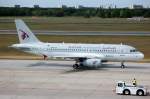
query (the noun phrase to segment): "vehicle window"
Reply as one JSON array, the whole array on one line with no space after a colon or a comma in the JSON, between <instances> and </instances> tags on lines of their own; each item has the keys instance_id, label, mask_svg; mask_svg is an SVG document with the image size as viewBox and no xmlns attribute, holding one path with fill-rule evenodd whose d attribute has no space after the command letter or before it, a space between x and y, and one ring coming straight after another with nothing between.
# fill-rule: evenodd
<instances>
[{"instance_id":1,"label":"vehicle window","mask_svg":"<svg viewBox=\"0 0 150 99\"><path fill-rule=\"evenodd\" d=\"M123 84L122 83L118 83L118 87L123 87Z\"/></svg>"}]
</instances>

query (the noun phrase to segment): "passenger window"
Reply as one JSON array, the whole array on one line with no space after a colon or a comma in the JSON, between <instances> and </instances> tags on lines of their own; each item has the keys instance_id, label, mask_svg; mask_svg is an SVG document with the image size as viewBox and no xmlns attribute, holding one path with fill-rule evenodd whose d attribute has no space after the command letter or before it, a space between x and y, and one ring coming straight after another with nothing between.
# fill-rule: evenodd
<instances>
[{"instance_id":1,"label":"passenger window","mask_svg":"<svg viewBox=\"0 0 150 99\"><path fill-rule=\"evenodd\" d=\"M130 52L137 52L139 50L133 49L135 50L130 50Z\"/></svg>"}]
</instances>

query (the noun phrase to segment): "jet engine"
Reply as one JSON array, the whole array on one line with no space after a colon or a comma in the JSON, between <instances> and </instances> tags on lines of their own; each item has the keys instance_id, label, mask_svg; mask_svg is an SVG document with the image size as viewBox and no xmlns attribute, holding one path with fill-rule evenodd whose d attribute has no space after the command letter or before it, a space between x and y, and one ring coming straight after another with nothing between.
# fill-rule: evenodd
<instances>
[{"instance_id":1,"label":"jet engine","mask_svg":"<svg viewBox=\"0 0 150 99\"><path fill-rule=\"evenodd\" d=\"M87 59L83 61L82 64L83 66L94 67L99 67L101 64L102 63L100 59Z\"/></svg>"}]
</instances>

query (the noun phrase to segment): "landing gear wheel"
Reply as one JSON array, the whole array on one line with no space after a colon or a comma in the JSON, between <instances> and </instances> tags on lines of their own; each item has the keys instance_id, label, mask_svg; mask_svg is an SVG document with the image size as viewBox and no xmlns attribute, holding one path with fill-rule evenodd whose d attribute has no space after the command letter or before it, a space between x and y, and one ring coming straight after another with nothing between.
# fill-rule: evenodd
<instances>
[{"instance_id":1,"label":"landing gear wheel","mask_svg":"<svg viewBox=\"0 0 150 99\"><path fill-rule=\"evenodd\" d=\"M121 68L125 68L124 62L121 62Z\"/></svg>"},{"instance_id":2,"label":"landing gear wheel","mask_svg":"<svg viewBox=\"0 0 150 99\"><path fill-rule=\"evenodd\" d=\"M76 69L74 70L79 69L79 65L78 64L74 64L73 67L73 69Z\"/></svg>"},{"instance_id":3,"label":"landing gear wheel","mask_svg":"<svg viewBox=\"0 0 150 99\"><path fill-rule=\"evenodd\" d=\"M125 68L125 65L121 65L121 68Z\"/></svg>"}]
</instances>

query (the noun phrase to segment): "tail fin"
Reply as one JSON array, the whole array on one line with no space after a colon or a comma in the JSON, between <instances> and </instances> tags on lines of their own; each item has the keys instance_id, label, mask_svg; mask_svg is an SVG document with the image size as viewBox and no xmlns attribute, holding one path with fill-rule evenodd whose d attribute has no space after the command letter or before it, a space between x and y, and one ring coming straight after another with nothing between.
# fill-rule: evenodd
<instances>
[{"instance_id":1,"label":"tail fin","mask_svg":"<svg viewBox=\"0 0 150 99\"><path fill-rule=\"evenodd\" d=\"M17 30L20 43L35 43L36 41L36 43L40 42L35 36L32 32L27 26L21 19L16 19L15 21Z\"/></svg>"}]
</instances>

